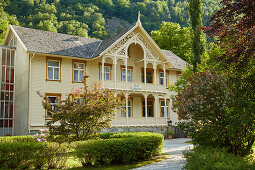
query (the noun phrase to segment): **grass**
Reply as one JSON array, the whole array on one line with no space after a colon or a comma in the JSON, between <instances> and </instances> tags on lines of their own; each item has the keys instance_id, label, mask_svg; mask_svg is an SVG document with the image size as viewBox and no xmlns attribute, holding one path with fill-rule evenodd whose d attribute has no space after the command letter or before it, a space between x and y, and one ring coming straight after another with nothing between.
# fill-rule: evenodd
<instances>
[{"instance_id":1,"label":"grass","mask_svg":"<svg viewBox=\"0 0 255 170\"><path fill-rule=\"evenodd\" d=\"M193 144L192 140L188 141L187 141L184 143Z\"/></svg>"},{"instance_id":2,"label":"grass","mask_svg":"<svg viewBox=\"0 0 255 170\"><path fill-rule=\"evenodd\" d=\"M89 168L82 167L82 165L78 160L73 157L69 157L66 164L66 168L70 170L87 170L91 169L96 170L126 170L136 168L150 164L162 161L168 158L167 154L161 154L160 156L156 156L148 160L137 162L129 164L124 165L122 164L111 165L107 166L97 167L87 167Z\"/></svg>"}]
</instances>

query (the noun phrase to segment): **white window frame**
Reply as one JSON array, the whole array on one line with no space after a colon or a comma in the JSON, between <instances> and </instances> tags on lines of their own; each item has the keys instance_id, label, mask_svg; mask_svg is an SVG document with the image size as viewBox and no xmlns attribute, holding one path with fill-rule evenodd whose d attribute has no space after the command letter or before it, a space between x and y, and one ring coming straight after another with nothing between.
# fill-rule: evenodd
<instances>
[{"instance_id":1,"label":"white window frame","mask_svg":"<svg viewBox=\"0 0 255 170\"><path fill-rule=\"evenodd\" d=\"M61 64L60 60L56 60L48 59L47 62L47 80L60 80L60 70L61 72L60 65ZM59 63L59 66L49 66L49 61L54 61ZM49 68L52 68L53 70L52 74L53 72L53 77L52 75L53 79L50 79L49 76ZM59 79L55 79L54 74L55 76L54 71L55 73L55 69L59 69L58 78Z\"/></svg>"},{"instance_id":2,"label":"white window frame","mask_svg":"<svg viewBox=\"0 0 255 170\"><path fill-rule=\"evenodd\" d=\"M161 72L160 73L160 84L163 85L164 83L164 72ZM168 78L167 71L166 74L166 87L168 87L168 81L167 76ZM161 80L163 79L163 82L161 84ZM163 73L163 76L161 76L162 73Z\"/></svg>"},{"instance_id":3,"label":"white window frame","mask_svg":"<svg viewBox=\"0 0 255 170\"><path fill-rule=\"evenodd\" d=\"M104 66L104 76L104 80L111 80L111 66ZM102 65L100 65L100 80L102 80ZM109 67L107 68L109 68L109 73L108 71L107 73L105 68ZM105 75L109 74L109 79L106 79L107 76Z\"/></svg>"},{"instance_id":4,"label":"white window frame","mask_svg":"<svg viewBox=\"0 0 255 170\"><path fill-rule=\"evenodd\" d=\"M166 116L165 111L165 100L160 100L160 117L165 117ZM169 117L169 102L170 101L166 100L166 107L167 117ZM162 113L162 109L163 111L163 116Z\"/></svg>"},{"instance_id":5,"label":"white window frame","mask_svg":"<svg viewBox=\"0 0 255 170\"><path fill-rule=\"evenodd\" d=\"M79 77L82 75L80 74L83 70L83 75L85 72L85 64L83 63L77 62L73 62L73 82L83 82L83 77ZM78 74L77 78L78 76L78 81L75 81L74 77L75 79L75 71L79 71L77 72ZM83 69L81 68L79 68L81 64L83 65ZM76 67L75 69L75 65L78 65L77 69Z\"/></svg>"},{"instance_id":6,"label":"white window frame","mask_svg":"<svg viewBox=\"0 0 255 170\"><path fill-rule=\"evenodd\" d=\"M127 69L127 77L127 81L130 82L132 81L132 69ZM126 76L125 77L126 70L125 72L126 69L124 68L121 69L122 73L122 78L121 76L122 81L126 81L126 78L125 80ZM128 72L128 71L130 71L130 75Z\"/></svg>"},{"instance_id":7,"label":"white window frame","mask_svg":"<svg viewBox=\"0 0 255 170\"><path fill-rule=\"evenodd\" d=\"M133 113L132 112L132 108L133 102L132 104L132 99L128 99L128 117L132 117ZM126 104L124 104L122 109L123 109L122 113L122 117L126 117Z\"/></svg>"},{"instance_id":8,"label":"white window frame","mask_svg":"<svg viewBox=\"0 0 255 170\"><path fill-rule=\"evenodd\" d=\"M58 94L58 96L48 95L50 96L45 96L49 99L51 97L55 97L56 98L55 102L57 103L50 103L52 102L48 103L51 105L52 109L53 112L55 108L55 107L58 103L58 99L59 101L60 97ZM46 113L45 118L48 119L52 119L53 117L55 115L52 115L52 117L48 116L48 112L46 109ZM59 97L59 99L57 98Z\"/></svg>"}]
</instances>

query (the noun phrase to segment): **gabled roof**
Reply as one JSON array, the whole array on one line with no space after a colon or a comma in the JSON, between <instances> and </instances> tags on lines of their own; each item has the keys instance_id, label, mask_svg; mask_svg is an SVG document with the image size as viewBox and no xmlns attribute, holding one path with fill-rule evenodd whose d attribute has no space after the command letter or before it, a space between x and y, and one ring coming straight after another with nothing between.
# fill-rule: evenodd
<instances>
[{"instance_id":1,"label":"gabled roof","mask_svg":"<svg viewBox=\"0 0 255 170\"><path fill-rule=\"evenodd\" d=\"M11 26L17 34L29 52L33 52L40 53L58 55L76 57L82 58L89 59L101 43L101 40L94 39L90 38L79 37L77 36L51 32L40 30L15 26L11 25Z\"/></svg>"},{"instance_id":2,"label":"gabled roof","mask_svg":"<svg viewBox=\"0 0 255 170\"><path fill-rule=\"evenodd\" d=\"M176 55L172 52L168 50L162 50L162 51L165 55L170 63L175 67L171 68L168 69L172 69L176 70L181 70L185 69L185 66L189 65L188 63Z\"/></svg>"},{"instance_id":3,"label":"gabled roof","mask_svg":"<svg viewBox=\"0 0 255 170\"><path fill-rule=\"evenodd\" d=\"M95 52L92 57L93 58L99 55L100 54L109 47L120 38L128 32L130 32L128 31L135 27L135 25L134 25L129 28L124 30L117 34L115 34L109 37L102 41L102 42L98 48Z\"/></svg>"},{"instance_id":4,"label":"gabled roof","mask_svg":"<svg viewBox=\"0 0 255 170\"><path fill-rule=\"evenodd\" d=\"M101 40L90 38L81 37L77 36L51 32L40 30L10 25L11 30L17 35L20 40L24 45L25 50L29 52L57 55L75 57L87 59L91 59L103 54L105 51L120 40L120 38L124 36L137 27L139 27L140 22L138 22L129 28L111 36L104 40ZM153 40L152 40L156 48L160 50L160 54L163 55L166 60L171 63L173 67L169 68L171 69L183 70L188 63L183 60L170 51L166 50L162 50L157 46ZM151 38L144 29L140 27L145 32L147 37Z\"/></svg>"}]
</instances>

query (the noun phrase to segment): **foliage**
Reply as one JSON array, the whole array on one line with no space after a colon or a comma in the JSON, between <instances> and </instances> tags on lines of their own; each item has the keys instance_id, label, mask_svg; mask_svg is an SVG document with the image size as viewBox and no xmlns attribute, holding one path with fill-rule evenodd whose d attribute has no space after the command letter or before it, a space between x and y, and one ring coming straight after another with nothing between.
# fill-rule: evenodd
<instances>
[{"instance_id":1,"label":"foliage","mask_svg":"<svg viewBox=\"0 0 255 170\"><path fill-rule=\"evenodd\" d=\"M202 26L202 4L201 0L190 0L189 5L189 13L191 21L192 28L193 34L193 49L192 47L193 52L193 56L191 61L193 66L194 71L198 70L197 69L197 65L201 63L201 56L202 56L204 51L204 47L202 37L202 31L197 29L198 27Z\"/></svg>"},{"instance_id":2,"label":"foliage","mask_svg":"<svg viewBox=\"0 0 255 170\"><path fill-rule=\"evenodd\" d=\"M28 136L14 136L0 137L0 143L4 143L9 142L13 143L14 142L34 142L37 140L33 137L35 136L30 135Z\"/></svg>"},{"instance_id":3,"label":"foliage","mask_svg":"<svg viewBox=\"0 0 255 170\"><path fill-rule=\"evenodd\" d=\"M84 88L74 90L67 94L67 98L61 101L59 100L57 105L58 111L54 112L51 106L47 97L43 97L43 107L47 110L48 114L53 115L53 118L47 122L50 137L54 137L55 135L59 135L63 138L67 138L75 134L74 140L88 139L89 138L103 128L106 128L110 126L110 122L114 117L115 109L121 108L122 102L116 97L114 97L114 92L109 89L102 89L99 84L95 84L93 88L89 90L86 80L84 80ZM55 125L58 121L61 125Z\"/></svg>"},{"instance_id":4,"label":"foliage","mask_svg":"<svg viewBox=\"0 0 255 170\"><path fill-rule=\"evenodd\" d=\"M65 164L66 160L68 156L68 149L66 144L59 145L58 143L26 142L12 142L8 141L10 142L1 142L0 145L0 168L7 169L17 169L15 168L21 169L21 168L25 169L29 169L33 168L37 169L46 168L62 168Z\"/></svg>"},{"instance_id":5,"label":"foliage","mask_svg":"<svg viewBox=\"0 0 255 170\"><path fill-rule=\"evenodd\" d=\"M155 0L151 1L147 0L95 0L93 1L87 0L12 0L0 0L0 7L10 16L16 17L21 25L26 27L37 28L50 31L70 34L71 33L77 35L84 36L88 35L92 37L103 39L107 37L107 33L105 27L107 18L117 17L128 22L133 23L136 21L138 11L141 11L143 24L148 33L158 28L162 21L174 22L178 23L183 27L189 26L188 4L188 0ZM217 11L220 6L220 0L203 0L203 6L204 10L203 17L205 21L208 21L213 12ZM83 27L82 30L83 33L77 34L81 31L74 25L84 25L88 25L88 29ZM61 28L61 24L67 24L73 28L71 32L67 29ZM9 20L8 20L10 24L15 24ZM74 22L68 22L72 20Z\"/></svg>"},{"instance_id":6,"label":"foliage","mask_svg":"<svg viewBox=\"0 0 255 170\"><path fill-rule=\"evenodd\" d=\"M151 36L153 39L161 49L169 50L171 51L181 58L187 62L190 62L190 57L192 54L192 45L191 28L187 27L185 27L181 28L179 24L170 22L163 22L161 25L159 30L153 31L151 32Z\"/></svg>"},{"instance_id":7,"label":"foliage","mask_svg":"<svg viewBox=\"0 0 255 170\"><path fill-rule=\"evenodd\" d=\"M202 72L194 73L189 79L187 84L180 93L176 96L176 100L174 106L178 111L179 116L186 121L179 123L179 127L185 131L187 135L192 137L194 143L199 145L226 148L228 152L238 155L244 156L250 153L254 137L254 118L249 114L253 108L249 107L249 103L242 103L243 99L242 100L243 95L236 92L231 83L222 75L214 71L206 70ZM247 105L246 112L240 105L244 106ZM239 98L235 98L237 94Z\"/></svg>"},{"instance_id":8,"label":"foliage","mask_svg":"<svg viewBox=\"0 0 255 170\"><path fill-rule=\"evenodd\" d=\"M184 157L186 158L186 162L185 169L189 170L200 169L226 169L231 170L250 169L254 169L255 165L255 161L251 162L248 157L242 157L238 156L228 153L224 149L220 148L210 148L208 147L196 146L193 151L189 151L189 150L184 152Z\"/></svg>"},{"instance_id":9,"label":"foliage","mask_svg":"<svg viewBox=\"0 0 255 170\"><path fill-rule=\"evenodd\" d=\"M146 132L140 132L142 133L136 132L138 133L126 133L108 134L104 136L110 139L99 140L95 140L80 142L73 143L76 149L75 154L79 159L84 166L109 165L115 163L122 163L126 164L134 161L143 160L159 154L162 151L164 138L163 135L154 133Z\"/></svg>"}]
</instances>

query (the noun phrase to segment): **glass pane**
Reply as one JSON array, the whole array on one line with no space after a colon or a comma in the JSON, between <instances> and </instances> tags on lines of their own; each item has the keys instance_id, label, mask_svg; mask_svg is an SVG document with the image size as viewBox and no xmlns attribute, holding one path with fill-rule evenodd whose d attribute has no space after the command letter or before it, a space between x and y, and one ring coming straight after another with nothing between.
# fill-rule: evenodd
<instances>
[{"instance_id":1,"label":"glass pane","mask_svg":"<svg viewBox=\"0 0 255 170\"><path fill-rule=\"evenodd\" d=\"M78 63L73 63L75 69L76 68L77 70L78 66Z\"/></svg>"},{"instance_id":2,"label":"glass pane","mask_svg":"<svg viewBox=\"0 0 255 170\"><path fill-rule=\"evenodd\" d=\"M161 107L161 117L164 117L164 107Z\"/></svg>"},{"instance_id":3,"label":"glass pane","mask_svg":"<svg viewBox=\"0 0 255 170\"><path fill-rule=\"evenodd\" d=\"M105 67L104 71L106 72L110 72L110 67Z\"/></svg>"},{"instance_id":4,"label":"glass pane","mask_svg":"<svg viewBox=\"0 0 255 170\"><path fill-rule=\"evenodd\" d=\"M59 76L60 78L59 73L59 68L54 68L54 78L55 80L59 80Z\"/></svg>"},{"instance_id":5,"label":"glass pane","mask_svg":"<svg viewBox=\"0 0 255 170\"><path fill-rule=\"evenodd\" d=\"M74 81L78 81L78 70L74 70Z\"/></svg>"},{"instance_id":6,"label":"glass pane","mask_svg":"<svg viewBox=\"0 0 255 170\"><path fill-rule=\"evenodd\" d=\"M153 117L153 107L151 106L147 106L148 110L148 115L146 116L150 117Z\"/></svg>"},{"instance_id":7,"label":"glass pane","mask_svg":"<svg viewBox=\"0 0 255 170\"><path fill-rule=\"evenodd\" d=\"M48 60L48 66L60 67L59 66L59 61L56 61Z\"/></svg>"},{"instance_id":8,"label":"glass pane","mask_svg":"<svg viewBox=\"0 0 255 170\"><path fill-rule=\"evenodd\" d=\"M4 102L1 102L1 107L0 118L3 118L4 116Z\"/></svg>"},{"instance_id":9,"label":"glass pane","mask_svg":"<svg viewBox=\"0 0 255 170\"><path fill-rule=\"evenodd\" d=\"M105 73L105 80L110 80L110 74L109 73Z\"/></svg>"},{"instance_id":10,"label":"glass pane","mask_svg":"<svg viewBox=\"0 0 255 170\"><path fill-rule=\"evenodd\" d=\"M132 108L130 107L128 107L128 117L132 117Z\"/></svg>"},{"instance_id":11,"label":"glass pane","mask_svg":"<svg viewBox=\"0 0 255 170\"><path fill-rule=\"evenodd\" d=\"M147 75L152 75L152 72L151 71L147 71Z\"/></svg>"},{"instance_id":12,"label":"glass pane","mask_svg":"<svg viewBox=\"0 0 255 170\"><path fill-rule=\"evenodd\" d=\"M84 64L79 64L79 68L82 69L84 69Z\"/></svg>"},{"instance_id":13,"label":"glass pane","mask_svg":"<svg viewBox=\"0 0 255 170\"><path fill-rule=\"evenodd\" d=\"M79 77L79 81L82 82L83 81L84 71L83 70L79 70L81 71L78 73L80 73Z\"/></svg>"},{"instance_id":14,"label":"glass pane","mask_svg":"<svg viewBox=\"0 0 255 170\"><path fill-rule=\"evenodd\" d=\"M162 77L164 77L164 72L160 72L160 77L164 78Z\"/></svg>"},{"instance_id":15,"label":"glass pane","mask_svg":"<svg viewBox=\"0 0 255 170\"><path fill-rule=\"evenodd\" d=\"M48 98L50 102L51 103L55 103L56 101L56 97L48 97Z\"/></svg>"},{"instance_id":16,"label":"glass pane","mask_svg":"<svg viewBox=\"0 0 255 170\"><path fill-rule=\"evenodd\" d=\"M162 101L161 102L161 106L165 106L164 102L165 103L166 102Z\"/></svg>"},{"instance_id":17,"label":"glass pane","mask_svg":"<svg viewBox=\"0 0 255 170\"><path fill-rule=\"evenodd\" d=\"M128 106L131 106L131 100L128 100Z\"/></svg>"},{"instance_id":18,"label":"glass pane","mask_svg":"<svg viewBox=\"0 0 255 170\"><path fill-rule=\"evenodd\" d=\"M53 68L48 67L48 79L53 79Z\"/></svg>"},{"instance_id":19,"label":"glass pane","mask_svg":"<svg viewBox=\"0 0 255 170\"><path fill-rule=\"evenodd\" d=\"M160 84L163 85L164 84L163 79L164 78L160 78Z\"/></svg>"},{"instance_id":20,"label":"glass pane","mask_svg":"<svg viewBox=\"0 0 255 170\"><path fill-rule=\"evenodd\" d=\"M147 76L146 83L152 83L152 77L151 76Z\"/></svg>"}]
</instances>

